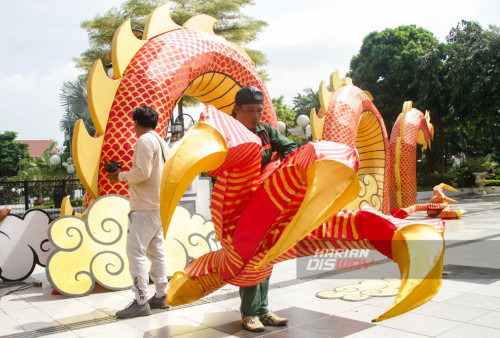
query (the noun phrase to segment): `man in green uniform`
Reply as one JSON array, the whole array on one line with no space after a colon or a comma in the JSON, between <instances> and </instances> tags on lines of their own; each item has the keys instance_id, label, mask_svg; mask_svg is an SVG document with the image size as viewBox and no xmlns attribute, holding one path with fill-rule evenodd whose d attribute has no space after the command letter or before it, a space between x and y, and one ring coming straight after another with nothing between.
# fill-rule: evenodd
<instances>
[{"instance_id":1,"label":"man in green uniform","mask_svg":"<svg viewBox=\"0 0 500 338\"><path fill-rule=\"evenodd\" d=\"M232 115L247 128L259 136L262 141L262 159L261 166L263 166L271 161L272 153L275 152L279 153L283 159L297 148L296 144L281 134L269 124L260 122L264 107L264 96L261 90L252 86L247 86L240 89L235 96L235 104ZM240 291L241 305L240 310L242 314L242 326L247 330L255 332L264 331L264 325L273 326L283 326L287 324L288 319L279 317L268 309L268 300L269 278L259 284L251 287L240 287Z\"/></svg>"}]
</instances>

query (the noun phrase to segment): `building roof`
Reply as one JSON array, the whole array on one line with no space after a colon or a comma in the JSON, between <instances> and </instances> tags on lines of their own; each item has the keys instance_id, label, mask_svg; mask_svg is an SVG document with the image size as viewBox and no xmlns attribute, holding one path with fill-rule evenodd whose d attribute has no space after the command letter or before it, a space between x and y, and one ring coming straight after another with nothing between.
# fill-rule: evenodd
<instances>
[{"instance_id":1,"label":"building roof","mask_svg":"<svg viewBox=\"0 0 500 338\"><path fill-rule=\"evenodd\" d=\"M30 155L31 158L35 158L40 157L43 155L44 150L48 148L52 144L53 140L20 140L16 139L15 142L24 143L28 144L28 151Z\"/></svg>"}]
</instances>

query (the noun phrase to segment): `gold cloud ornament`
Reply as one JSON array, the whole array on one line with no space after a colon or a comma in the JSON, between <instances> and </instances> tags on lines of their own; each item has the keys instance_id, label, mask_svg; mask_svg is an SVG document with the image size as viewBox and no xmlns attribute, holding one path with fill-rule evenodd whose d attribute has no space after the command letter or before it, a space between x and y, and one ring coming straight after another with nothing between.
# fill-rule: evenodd
<instances>
[{"instance_id":1,"label":"gold cloud ornament","mask_svg":"<svg viewBox=\"0 0 500 338\"><path fill-rule=\"evenodd\" d=\"M73 211L68 199L64 201L63 216L56 220L49 230L49 238L56 248L48 260L47 267L47 274L50 282L56 291L69 296L81 296L89 294L93 289L96 282L107 289L116 290L128 289L132 284L126 253L126 235L128 227L128 220L129 206L128 199L119 195L106 195L94 201L84 215L80 214L72 217ZM169 232L163 244L167 259L167 275L172 277L175 272L183 269L194 260L211 251L220 249L220 244L216 243L213 222L208 222L200 215L191 215L189 211L179 205L174 212Z\"/></svg>"},{"instance_id":2,"label":"gold cloud ornament","mask_svg":"<svg viewBox=\"0 0 500 338\"><path fill-rule=\"evenodd\" d=\"M84 218L72 216L64 216L57 219L49 229L49 238L56 249L49 258L46 269L48 278L51 284L59 293L70 296L81 296L89 294L93 290L95 282L109 289L118 290L128 288L132 283L129 272L125 249L126 235L128 228L128 222L127 215L129 211L129 203L125 197L117 195L109 195L98 198L88 209Z\"/></svg>"}]
</instances>

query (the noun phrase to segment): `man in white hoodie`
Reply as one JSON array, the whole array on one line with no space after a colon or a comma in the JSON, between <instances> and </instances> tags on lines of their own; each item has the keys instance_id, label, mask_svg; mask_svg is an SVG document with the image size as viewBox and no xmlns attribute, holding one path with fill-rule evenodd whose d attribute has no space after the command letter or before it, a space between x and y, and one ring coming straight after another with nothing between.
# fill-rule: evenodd
<instances>
[{"instance_id":1,"label":"man in white hoodie","mask_svg":"<svg viewBox=\"0 0 500 338\"><path fill-rule=\"evenodd\" d=\"M160 191L161 177L168 148L167 144L155 131L158 121L158 114L153 108L146 106L133 109L132 116L134 123L134 128L138 138L132 161L132 167L130 171L121 171L119 167L109 173L110 182L124 181L129 184L130 205L129 224L126 247L127 256L129 261L129 267L133 282L132 290L136 293L134 301L124 309L115 313L118 318L129 318L150 315L152 308L166 308L166 290L167 286L166 261L163 245L164 241L160 213ZM156 292L154 296L148 299L147 288L150 276L154 283ZM147 258L152 262L151 267L148 273Z\"/></svg>"}]
</instances>

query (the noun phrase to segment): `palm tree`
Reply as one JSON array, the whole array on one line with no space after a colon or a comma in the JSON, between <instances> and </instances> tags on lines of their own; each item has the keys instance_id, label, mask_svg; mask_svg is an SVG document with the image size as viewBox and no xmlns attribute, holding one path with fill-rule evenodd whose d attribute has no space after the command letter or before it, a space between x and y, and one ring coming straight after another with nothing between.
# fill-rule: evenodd
<instances>
[{"instance_id":1,"label":"palm tree","mask_svg":"<svg viewBox=\"0 0 500 338\"><path fill-rule=\"evenodd\" d=\"M92 136L95 132L95 128L91 119L88 106L87 98L86 81L84 77L80 76L76 80L64 82L60 92L60 100L61 104L65 110L65 112L60 122L60 130L64 132L66 136L65 147L65 152L71 145L71 139L75 122L79 119L83 119L85 126Z\"/></svg>"},{"instance_id":2,"label":"palm tree","mask_svg":"<svg viewBox=\"0 0 500 338\"><path fill-rule=\"evenodd\" d=\"M303 89L303 94L297 94L293 99L293 108L292 108L295 112L295 121L299 115L304 115L309 116L312 108L315 108L318 113L321 106L319 99L319 95L318 91L314 92L311 88Z\"/></svg>"}]
</instances>

